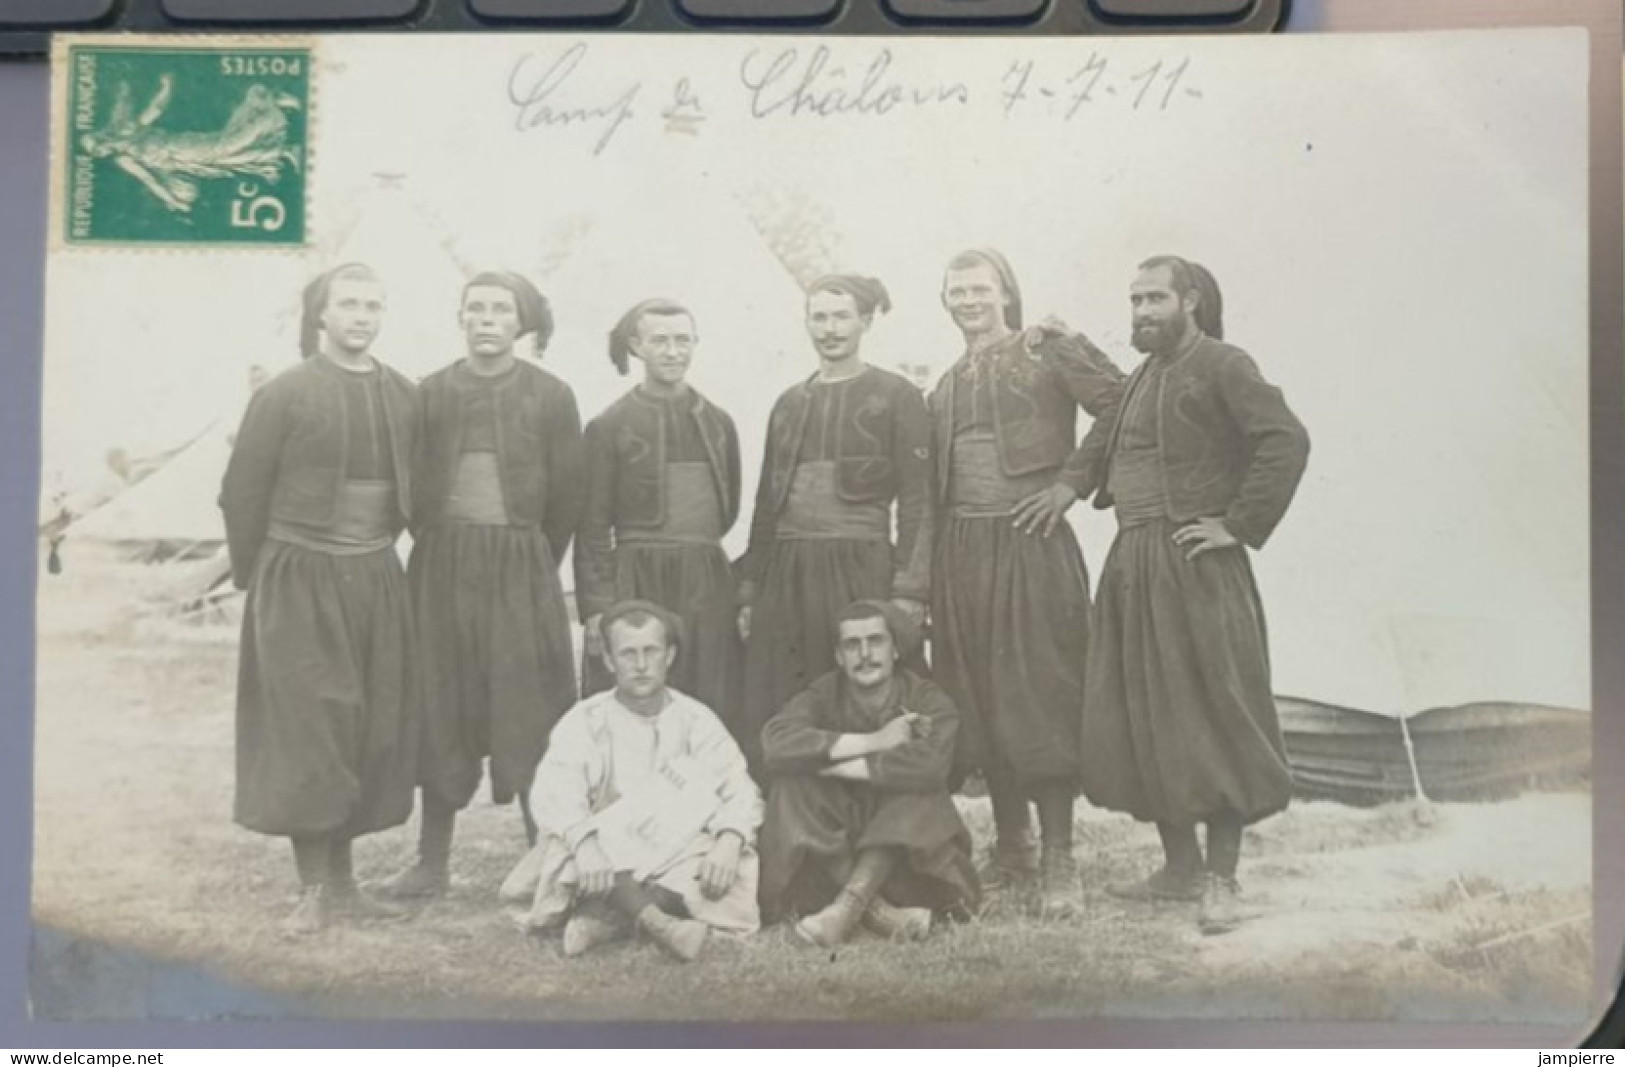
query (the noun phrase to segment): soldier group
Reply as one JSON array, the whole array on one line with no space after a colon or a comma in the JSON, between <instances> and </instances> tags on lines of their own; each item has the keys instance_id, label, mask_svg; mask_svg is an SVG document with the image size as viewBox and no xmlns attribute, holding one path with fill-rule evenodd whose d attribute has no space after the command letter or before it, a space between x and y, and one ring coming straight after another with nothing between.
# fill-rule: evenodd
<instances>
[{"instance_id":1,"label":"soldier group","mask_svg":"<svg viewBox=\"0 0 1625 1067\"><path fill-rule=\"evenodd\" d=\"M781 395L771 412L745 556L730 562L721 543L741 511L741 449L732 419L686 381L700 337L690 309L660 298L632 306L609 333L610 360L643 380L583 429L570 387L514 350L526 333L542 355L554 326L548 301L521 275L492 270L465 285L459 310L467 354L415 386L371 353L385 314L385 290L367 265L340 265L306 287L301 362L257 391L237 437L221 495L235 582L247 590L237 702L237 822L291 840L303 891L284 928L303 936L341 919L401 919L407 902L447 893L455 822L487 773L494 802L518 801L531 848L500 889L536 932L561 927L567 956L638 929L677 958L694 959L712 929L744 934L781 919L808 943L830 948L862 929L917 940L942 918L972 919L986 891L1020 888L1041 915L1068 916L1081 905L1072 831L1076 797L1157 824L1166 857L1160 870L1107 891L1144 902L1196 902L1204 931L1226 931L1246 915L1235 877L1243 827L1285 808L1292 794L1270 686L1264 619L1249 560L1286 512L1308 459L1307 433L1246 353L1223 341L1221 290L1202 265L1167 255L1142 262L1130 288L1134 344L1147 358L1127 377L1094 344L1053 318L1028 327L1015 272L999 252L978 248L948 262L941 297L966 346L926 400L909 380L863 362L863 338L891 300L877 279L833 274L808 285L803 312L819 369ZM421 834L414 863L364 891L351 870L351 840L405 823L421 791ZM1092 605L1083 556L1064 514L1080 497L1116 511L1119 528ZM951 794L974 772L986 783L996 835L980 869ZM578 677L559 562L572 543L584 652ZM414 537L404 570L393 547L403 528Z\"/></svg>"}]
</instances>

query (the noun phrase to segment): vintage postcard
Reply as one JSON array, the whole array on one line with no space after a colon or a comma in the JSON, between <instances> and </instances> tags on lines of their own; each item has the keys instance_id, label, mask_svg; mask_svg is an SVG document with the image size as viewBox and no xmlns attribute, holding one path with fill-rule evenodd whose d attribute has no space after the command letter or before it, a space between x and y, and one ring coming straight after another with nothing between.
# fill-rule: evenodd
<instances>
[{"instance_id":1,"label":"vintage postcard","mask_svg":"<svg viewBox=\"0 0 1625 1067\"><path fill-rule=\"evenodd\" d=\"M978 1019L1157 1017L1582 1023L1593 1015L1587 367L1587 37L1578 29L1267 39L885 39L725 36L64 37L55 42L35 733L32 1007L39 1018Z\"/></svg>"}]
</instances>

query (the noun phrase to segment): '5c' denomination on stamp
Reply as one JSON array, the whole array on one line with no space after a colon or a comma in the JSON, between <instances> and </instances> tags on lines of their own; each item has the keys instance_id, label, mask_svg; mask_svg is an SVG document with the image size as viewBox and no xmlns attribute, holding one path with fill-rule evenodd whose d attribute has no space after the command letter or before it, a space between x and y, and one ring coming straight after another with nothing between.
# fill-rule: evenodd
<instances>
[{"instance_id":1,"label":"'5c' denomination on stamp","mask_svg":"<svg viewBox=\"0 0 1625 1067\"><path fill-rule=\"evenodd\" d=\"M64 104L56 113L65 124L62 233L68 245L303 245L306 237L307 146L311 55L308 47L214 47L165 44L152 46L72 45L60 87Z\"/></svg>"}]
</instances>

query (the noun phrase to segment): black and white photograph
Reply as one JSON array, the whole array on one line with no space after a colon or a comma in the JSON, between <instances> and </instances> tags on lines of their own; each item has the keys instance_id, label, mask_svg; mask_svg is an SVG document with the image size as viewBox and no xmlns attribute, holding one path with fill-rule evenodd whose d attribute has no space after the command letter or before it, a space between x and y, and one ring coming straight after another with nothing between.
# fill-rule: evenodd
<instances>
[{"instance_id":1,"label":"black and white photograph","mask_svg":"<svg viewBox=\"0 0 1625 1067\"><path fill-rule=\"evenodd\" d=\"M1249 38L1028 39L538 35L59 38L54 46L34 737L32 1013L43 1019L899 1020L1224 1019L1581 1024L1593 1018L1586 33L1539 29Z\"/></svg>"}]
</instances>

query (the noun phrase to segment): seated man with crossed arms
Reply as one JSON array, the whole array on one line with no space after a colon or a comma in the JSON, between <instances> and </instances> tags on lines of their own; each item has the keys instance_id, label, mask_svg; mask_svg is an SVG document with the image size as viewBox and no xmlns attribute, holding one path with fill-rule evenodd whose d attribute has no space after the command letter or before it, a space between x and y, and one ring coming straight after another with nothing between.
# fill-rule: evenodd
<instances>
[{"instance_id":1,"label":"seated man with crossed arms","mask_svg":"<svg viewBox=\"0 0 1625 1067\"><path fill-rule=\"evenodd\" d=\"M762 837L763 903L775 917L804 914L793 928L800 939L825 948L841 944L860 922L883 936L912 940L928 935L934 913L965 914L976 909L981 891L971 859L970 837L947 788L959 721L955 706L935 683L897 665L918 641L905 613L885 601L859 600L841 611L834 622L837 667L787 703L763 729L764 764L772 782Z\"/></svg>"}]
</instances>

